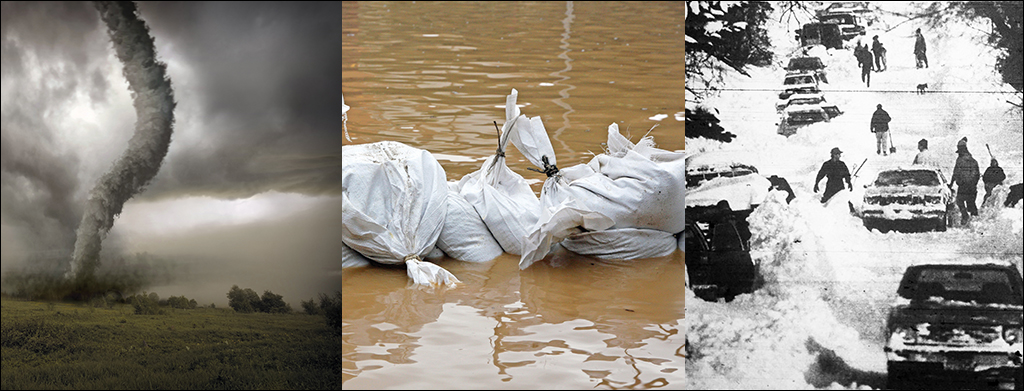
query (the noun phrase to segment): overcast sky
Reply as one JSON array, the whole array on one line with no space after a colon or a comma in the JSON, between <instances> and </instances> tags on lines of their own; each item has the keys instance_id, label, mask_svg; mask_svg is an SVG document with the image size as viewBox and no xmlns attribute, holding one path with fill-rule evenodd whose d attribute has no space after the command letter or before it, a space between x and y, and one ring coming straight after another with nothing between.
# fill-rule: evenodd
<instances>
[{"instance_id":1,"label":"overcast sky","mask_svg":"<svg viewBox=\"0 0 1024 391\"><path fill-rule=\"evenodd\" d=\"M340 3L140 2L140 15L152 31L159 59L167 63L177 105L172 142L159 174L135 202L207 196L217 199L241 199L268 192L295 193L318 198L340 197L341 103L341 46ZM105 28L91 3L11 2L2 2L2 171L3 221L6 232L16 226L37 240L63 246L77 226L89 191L97 180L121 154L134 130L135 109Z\"/></svg>"}]
</instances>

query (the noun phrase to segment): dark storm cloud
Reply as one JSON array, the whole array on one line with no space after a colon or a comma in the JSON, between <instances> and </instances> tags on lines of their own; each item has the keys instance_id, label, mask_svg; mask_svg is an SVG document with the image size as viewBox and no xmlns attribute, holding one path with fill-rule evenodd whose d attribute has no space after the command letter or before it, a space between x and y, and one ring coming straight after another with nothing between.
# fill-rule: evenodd
<instances>
[{"instance_id":1,"label":"dark storm cloud","mask_svg":"<svg viewBox=\"0 0 1024 391\"><path fill-rule=\"evenodd\" d=\"M157 46L158 59L172 64L170 78L175 82L177 107L192 106L187 118L176 112L179 125L162 168L147 190L136 197L153 199L187 195L241 198L272 190L317 195L340 195L341 97L341 3L167 3L139 3L140 17L149 25ZM2 122L2 164L3 222L61 247L69 247L93 179L101 174L127 145L100 145L107 155L93 157L78 149L98 136L75 128L70 131L67 117L71 108L84 102L110 110L110 97L128 88L122 77L111 76L111 69L121 70L95 8L87 2L6 2L2 2L0 49L4 87ZM99 118L99 131L105 136L128 134L134 123L111 123L111 118Z\"/></svg>"},{"instance_id":2,"label":"dark storm cloud","mask_svg":"<svg viewBox=\"0 0 1024 391\"><path fill-rule=\"evenodd\" d=\"M158 198L188 194L232 198L245 197L271 190L327 195L340 194L341 96L341 44L340 3L140 2L139 14L151 28L161 60L177 62L189 71L191 89L177 94L179 104L196 103L199 117L186 122L196 129L179 129L184 133L201 134L201 142L172 146L167 162L142 198ZM120 82L108 87L107 79L89 65L110 60L110 43L102 37L97 14L88 3L41 3L3 2L3 77L17 81L35 69L25 62L32 56L42 64L61 63L67 65L48 77L64 84L36 101L37 106L17 108L32 116L60 104L61 93L69 95L84 91L95 103L105 100L110 88L126 88ZM174 51L161 51L161 46L173 47ZM179 79L172 68L171 80Z\"/></svg>"},{"instance_id":3,"label":"dark storm cloud","mask_svg":"<svg viewBox=\"0 0 1024 391\"><path fill-rule=\"evenodd\" d=\"M0 48L4 89L3 111L0 115L0 189L2 193L2 209L5 222L19 229L19 239L35 246L53 248L70 248L81 209L74 197L79 185L76 168L79 158L59 142L48 116L65 111L80 86L79 82L97 73L99 64L93 50L102 53L104 46L95 41L98 23L95 12L88 3L55 3L44 6L35 3L3 2L0 32ZM18 82L39 81L28 88ZM105 80L92 82L105 89Z\"/></svg>"},{"instance_id":4,"label":"dark storm cloud","mask_svg":"<svg viewBox=\"0 0 1024 391\"><path fill-rule=\"evenodd\" d=\"M172 148L170 159L151 189L152 194L185 192L230 197L243 197L271 189L318 195L340 194L341 94L341 3L210 3L141 3L140 8L157 38L173 45L182 62L193 71L196 98L201 100L199 121L204 127L202 148ZM187 96L179 94L179 101Z\"/></svg>"}]
</instances>

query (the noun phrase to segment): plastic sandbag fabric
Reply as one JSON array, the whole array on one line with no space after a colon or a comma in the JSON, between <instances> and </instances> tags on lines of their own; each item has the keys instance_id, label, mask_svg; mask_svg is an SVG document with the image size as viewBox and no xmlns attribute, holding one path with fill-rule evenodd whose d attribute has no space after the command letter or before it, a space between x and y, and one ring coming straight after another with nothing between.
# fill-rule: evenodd
<instances>
[{"instance_id":1,"label":"plastic sandbag fabric","mask_svg":"<svg viewBox=\"0 0 1024 391\"><path fill-rule=\"evenodd\" d=\"M342 245L342 269L361 267L370 266L370 261L362 255L343 244Z\"/></svg>"},{"instance_id":2,"label":"plastic sandbag fabric","mask_svg":"<svg viewBox=\"0 0 1024 391\"><path fill-rule=\"evenodd\" d=\"M677 240L674 234L658 230L628 228L599 231L592 231L569 235L566 239L560 242L562 246L573 253L607 259L629 260L651 258L668 256L676 250L678 246Z\"/></svg>"},{"instance_id":3,"label":"plastic sandbag fabric","mask_svg":"<svg viewBox=\"0 0 1024 391\"><path fill-rule=\"evenodd\" d=\"M636 228L663 231L664 244L658 244L657 248L668 247L668 237L685 229L685 154L656 149L652 138L646 137L635 145L619 133L618 126L612 123L609 127L608 152L597 156L587 164L570 167L549 178L545 184L540 197L544 214L530 234L527 247L521 256L520 268L525 269L548 254L552 242L557 242L578 231L577 226L593 232L611 229ZM634 240L621 239L620 243L638 247L631 250L617 250L621 254L644 253L639 247L652 245L640 239ZM621 235L631 235L637 232L622 231Z\"/></svg>"},{"instance_id":4,"label":"plastic sandbag fabric","mask_svg":"<svg viewBox=\"0 0 1024 391\"><path fill-rule=\"evenodd\" d=\"M449 191L447 198L447 216L442 230L437 242L437 247L450 257L462 261L474 263L488 262L504 253L501 246L494 238L473 206L455 191Z\"/></svg>"},{"instance_id":5,"label":"plastic sandbag fabric","mask_svg":"<svg viewBox=\"0 0 1024 391\"><path fill-rule=\"evenodd\" d=\"M474 208L504 252L519 255L526 244L525 237L539 219L540 209L540 201L524 178L507 167L505 162L504 151L519 122L528 124L529 120L522 116L516 104L518 93L514 88L506 100L506 121L501 129L498 151L484 162L480 170L466 175L458 183L459 192Z\"/></svg>"},{"instance_id":6,"label":"plastic sandbag fabric","mask_svg":"<svg viewBox=\"0 0 1024 391\"><path fill-rule=\"evenodd\" d=\"M409 277L417 284L449 286L459 282L455 276L436 265L420 260L434 250L446 217L448 189L443 168L429 152L392 141L386 141L370 144L342 146L342 240L345 245L376 262L386 264L406 264Z\"/></svg>"}]
</instances>

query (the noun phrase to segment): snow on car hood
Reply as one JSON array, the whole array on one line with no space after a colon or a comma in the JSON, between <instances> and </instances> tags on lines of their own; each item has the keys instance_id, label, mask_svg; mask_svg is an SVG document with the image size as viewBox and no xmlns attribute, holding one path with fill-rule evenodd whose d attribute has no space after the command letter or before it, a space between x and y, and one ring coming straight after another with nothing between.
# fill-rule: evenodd
<instances>
[{"instance_id":1,"label":"snow on car hood","mask_svg":"<svg viewBox=\"0 0 1024 391\"><path fill-rule=\"evenodd\" d=\"M751 209L755 205L761 204L767 196L771 185L769 180L758 174L749 174L737 177L718 177L702 183L696 188L687 189L686 198L687 206L713 206L724 200L728 201L731 209L735 211Z\"/></svg>"}]
</instances>

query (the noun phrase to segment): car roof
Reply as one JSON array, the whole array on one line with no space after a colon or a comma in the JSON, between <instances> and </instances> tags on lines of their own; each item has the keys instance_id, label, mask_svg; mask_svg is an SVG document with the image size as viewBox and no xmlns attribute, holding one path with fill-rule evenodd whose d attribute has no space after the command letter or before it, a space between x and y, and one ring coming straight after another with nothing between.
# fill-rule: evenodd
<instances>
[{"instance_id":1,"label":"car roof","mask_svg":"<svg viewBox=\"0 0 1024 391\"><path fill-rule=\"evenodd\" d=\"M1017 270L1017 267L1010 261L995 259L956 259L958 260L940 261L936 261L932 260L915 263L907 268L927 268L931 267L946 268L964 267L975 268L991 267L1004 268L1009 268Z\"/></svg>"},{"instance_id":2,"label":"car roof","mask_svg":"<svg viewBox=\"0 0 1024 391\"><path fill-rule=\"evenodd\" d=\"M707 151L694 154L687 156L685 161L686 171L692 171L702 169L701 171L705 171L711 168L723 168L727 166L736 166L743 165L755 167L750 161L750 151L742 150L716 150L714 151Z\"/></svg>"}]
</instances>

